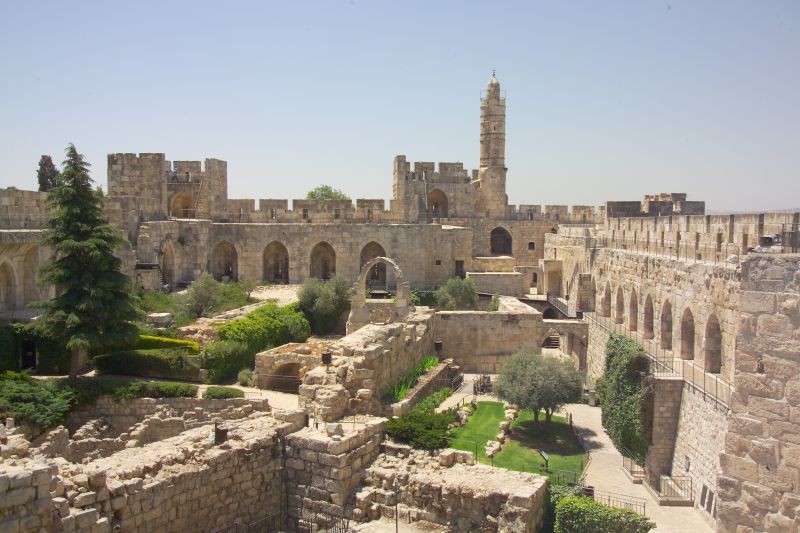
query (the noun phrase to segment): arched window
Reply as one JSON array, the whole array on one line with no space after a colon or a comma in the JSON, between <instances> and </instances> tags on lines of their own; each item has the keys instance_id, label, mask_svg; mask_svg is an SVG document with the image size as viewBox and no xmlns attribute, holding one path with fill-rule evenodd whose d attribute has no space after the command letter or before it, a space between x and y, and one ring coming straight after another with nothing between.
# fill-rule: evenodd
<instances>
[{"instance_id":1,"label":"arched window","mask_svg":"<svg viewBox=\"0 0 800 533\"><path fill-rule=\"evenodd\" d=\"M722 334L719 322L715 315L711 314L706 324L704 344L704 368L706 372L719 374L721 372L722 360Z\"/></svg>"},{"instance_id":2,"label":"arched window","mask_svg":"<svg viewBox=\"0 0 800 533\"><path fill-rule=\"evenodd\" d=\"M512 255L512 238L510 233L503 227L497 227L492 230L490 234L490 249L492 255Z\"/></svg>"},{"instance_id":3,"label":"arched window","mask_svg":"<svg viewBox=\"0 0 800 533\"><path fill-rule=\"evenodd\" d=\"M661 348L665 350L672 350L673 321L671 301L666 300L663 305L661 314L660 325L660 332Z\"/></svg>"},{"instance_id":4,"label":"arched window","mask_svg":"<svg viewBox=\"0 0 800 533\"><path fill-rule=\"evenodd\" d=\"M693 314L687 306L683 313L681 321L681 358L689 360L694 359L695 333L695 328Z\"/></svg>"}]
</instances>

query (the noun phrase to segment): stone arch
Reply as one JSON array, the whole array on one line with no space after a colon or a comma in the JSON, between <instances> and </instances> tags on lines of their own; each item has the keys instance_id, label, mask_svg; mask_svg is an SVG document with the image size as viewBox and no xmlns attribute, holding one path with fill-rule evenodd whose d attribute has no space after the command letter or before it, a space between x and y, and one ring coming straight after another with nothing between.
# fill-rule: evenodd
<instances>
[{"instance_id":1,"label":"stone arch","mask_svg":"<svg viewBox=\"0 0 800 533\"><path fill-rule=\"evenodd\" d=\"M366 262L363 266L358 279L351 290L351 312L348 319L347 328L347 335L365 325L376 321L375 317L380 317L380 323L395 322L403 318L414 308L411 302L411 293L410 284L404 281L403 273L395 261L386 257L375 257ZM391 270L396 281L397 291L394 301L390 300L371 300L367 305L366 292L368 277L376 265L382 263Z\"/></svg>"},{"instance_id":2,"label":"stone arch","mask_svg":"<svg viewBox=\"0 0 800 533\"><path fill-rule=\"evenodd\" d=\"M175 194L170 203L170 209L169 211L171 216L177 218L196 218L195 212L195 205L193 196L190 193L182 191Z\"/></svg>"},{"instance_id":3,"label":"stone arch","mask_svg":"<svg viewBox=\"0 0 800 533\"><path fill-rule=\"evenodd\" d=\"M645 339L652 339L654 336L654 307L652 297L649 293L645 300L643 316L643 335Z\"/></svg>"},{"instance_id":4,"label":"stone arch","mask_svg":"<svg viewBox=\"0 0 800 533\"><path fill-rule=\"evenodd\" d=\"M325 241L321 241L313 247L310 256L310 277L324 280L329 279L336 274L336 254L331 244Z\"/></svg>"},{"instance_id":5,"label":"stone arch","mask_svg":"<svg viewBox=\"0 0 800 533\"><path fill-rule=\"evenodd\" d=\"M303 377L302 372L303 368L300 362L291 362L280 365L276 368L273 374L268 377L266 389L290 393L297 394Z\"/></svg>"},{"instance_id":6,"label":"stone arch","mask_svg":"<svg viewBox=\"0 0 800 533\"><path fill-rule=\"evenodd\" d=\"M0 267L0 311L13 310L17 308L16 294L17 288L17 284L16 277L12 268L8 262L4 262Z\"/></svg>"},{"instance_id":7,"label":"stone arch","mask_svg":"<svg viewBox=\"0 0 800 533\"><path fill-rule=\"evenodd\" d=\"M170 241L166 241L162 248L162 252L160 266L165 285L166 283L173 290L176 286L176 264L174 248Z\"/></svg>"},{"instance_id":8,"label":"stone arch","mask_svg":"<svg viewBox=\"0 0 800 533\"><path fill-rule=\"evenodd\" d=\"M540 345L541 348L557 349L561 350L561 344L562 332L551 328L546 332L542 338Z\"/></svg>"},{"instance_id":9,"label":"stone arch","mask_svg":"<svg viewBox=\"0 0 800 533\"><path fill-rule=\"evenodd\" d=\"M603 296L601 300L601 315L605 317L611 317L611 307L612 293L611 286L610 282L607 282L605 288Z\"/></svg>"},{"instance_id":10,"label":"stone arch","mask_svg":"<svg viewBox=\"0 0 800 533\"><path fill-rule=\"evenodd\" d=\"M636 290L632 288L629 300L629 324L628 324L630 332L636 332L638 329L638 300Z\"/></svg>"},{"instance_id":11,"label":"stone arch","mask_svg":"<svg viewBox=\"0 0 800 533\"><path fill-rule=\"evenodd\" d=\"M615 323L620 324L624 324L624 293L621 285L617 290L616 298L615 313Z\"/></svg>"},{"instance_id":12,"label":"stone arch","mask_svg":"<svg viewBox=\"0 0 800 533\"><path fill-rule=\"evenodd\" d=\"M238 280L238 254L234 245L227 241L220 241L212 249L210 260L210 271L216 280L221 281L226 279L235 281Z\"/></svg>"},{"instance_id":13,"label":"stone arch","mask_svg":"<svg viewBox=\"0 0 800 533\"><path fill-rule=\"evenodd\" d=\"M440 189L436 188L429 191L427 198L428 213L431 218L447 218L449 211L448 199L444 192Z\"/></svg>"},{"instance_id":14,"label":"stone arch","mask_svg":"<svg viewBox=\"0 0 800 533\"><path fill-rule=\"evenodd\" d=\"M665 350L672 350L673 323L672 306L670 300L668 299L663 303L660 320L660 347Z\"/></svg>"},{"instance_id":15,"label":"stone arch","mask_svg":"<svg viewBox=\"0 0 800 533\"><path fill-rule=\"evenodd\" d=\"M367 277L367 288L376 289L387 289L387 271L385 262L379 262L373 266ZM363 268L366 263L377 257L385 257L386 253L383 247L375 241L371 241L361 249L359 267Z\"/></svg>"},{"instance_id":16,"label":"stone arch","mask_svg":"<svg viewBox=\"0 0 800 533\"><path fill-rule=\"evenodd\" d=\"M704 370L711 373L720 374L722 365L722 333L719 321L713 312L709 317L706 323L704 342Z\"/></svg>"},{"instance_id":17,"label":"stone arch","mask_svg":"<svg viewBox=\"0 0 800 533\"><path fill-rule=\"evenodd\" d=\"M681 320L681 358L689 360L694 359L695 335L695 326L693 314L689 307L684 309Z\"/></svg>"},{"instance_id":18,"label":"stone arch","mask_svg":"<svg viewBox=\"0 0 800 533\"><path fill-rule=\"evenodd\" d=\"M34 245L25 255L23 261L23 275L24 279L23 286L23 303L27 304L40 299L40 293L37 285L39 262L39 247Z\"/></svg>"},{"instance_id":19,"label":"stone arch","mask_svg":"<svg viewBox=\"0 0 800 533\"><path fill-rule=\"evenodd\" d=\"M543 315L543 319L559 319L560 317L558 313L554 308L550 307L549 307L544 310Z\"/></svg>"},{"instance_id":20,"label":"stone arch","mask_svg":"<svg viewBox=\"0 0 800 533\"><path fill-rule=\"evenodd\" d=\"M280 241L273 241L264 248L262 255L262 280L274 283L289 283L289 256L287 248Z\"/></svg>"},{"instance_id":21,"label":"stone arch","mask_svg":"<svg viewBox=\"0 0 800 533\"><path fill-rule=\"evenodd\" d=\"M490 231L490 251L491 255L497 255L508 256L512 255L512 237L508 230L502 227L496 227Z\"/></svg>"}]
</instances>

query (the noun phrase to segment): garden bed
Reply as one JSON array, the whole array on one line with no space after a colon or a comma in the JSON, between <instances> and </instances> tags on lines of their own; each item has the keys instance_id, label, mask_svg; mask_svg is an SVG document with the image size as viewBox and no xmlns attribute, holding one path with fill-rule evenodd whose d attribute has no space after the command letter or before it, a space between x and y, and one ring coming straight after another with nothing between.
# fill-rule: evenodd
<instances>
[{"instance_id":1,"label":"garden bed","mask_svg":"<svg viewBox=\"0 0 800 533\"><path fill-rule=\"evenodd\" d=\"M404 399L390 404L384 407L384 416L388 417L397 416L401 416L407 413L424 398L443 388L451 385L451 370L453 367L452 360L447 360L442 362L430 369L423 375L419 377L416 385L412 389L408 391Z\"/></svg>"}]
</instances>

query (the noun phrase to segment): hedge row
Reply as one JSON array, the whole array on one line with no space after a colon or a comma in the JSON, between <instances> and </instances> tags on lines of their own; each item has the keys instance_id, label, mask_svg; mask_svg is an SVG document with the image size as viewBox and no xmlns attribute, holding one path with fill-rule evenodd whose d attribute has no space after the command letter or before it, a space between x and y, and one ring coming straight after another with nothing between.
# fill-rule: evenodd
<instances>
[{"instance_id":1,"label":"hedge row","mask_svg":"<svg viewBox=\"0 0 800 533\"><path fill-rule=\"evenodd\" d=\"M112 374L175 379L186 379L190 380L199 378L199 358L189 355L187 349L169 349L141 350L120 351L97 356L93 359L95 368L103 374Z\"/></svg>"},{"instance_id":2,"label":"hedge row","mask_svg":"<svg viewBox=\"0 0 800 533\"><path fill-rule=\"evenodd\" d=\"M645 517L631 510L614 508L599 503L588 497L571 495L559 500L555 507L555 533L585 533L589 532L640 533L646 533L656 526Z\"/></svg>"},{"instance_id":3,"label":"hedge row","mask_svg":"<svg viewBox=\"0 0 800 533\"><path fill-rule=\"evenodd\" d=\"M243 369L250 369L254 367L255 353L245 344L233 341L221 341L207 347L200 355L200 366L207 370L207 382L212 383L220 383L232 380L237 377L239 372Z\"/></svg>"},{"instance_id":4,"label":"hedge row","mask_svg":"<svg viewBox=\"0 0 800 533\"><path fill-rule=\"evenodd\" d=\"M444 388L424 399L408 413L396 418L388 419L386 433L394 440L409 444L415 448L428 449L438 449L448 447L448 442L446 438L449 425L455 422L457 418L453 409L438 413L434 411L453 391L449 388Z\"/></svg>"},{"instance_id":5,"label":"hedge row","mask_svg":"<svg viewBox=\"0 0 800 533\"><path fill-rule=\"evenodd\" d=\"M203 398L206 399L225 399L244 398L244 391L233 387L215 386L211 386L206 389Z\"/></svg>"},{"instance_id":6,"label":"hedge row","mask_svg":"<svg viewBox=\"0 0 800 533\"><path fill-rule=\"evenodd\" d=\"M193 354L200 354L200 345L195 341L165 337L145 335L139 335L135 348L138 350L144 350L168 348L184 348Z\"/></svg>"},{"instance_id":7,"label":"hedge row","mask_svg":"<svg viewBox=\"0 0 800 533\"><path fill-rule=\"evenodd\" d=\"M304 342L311 334L310 326L304 315L300 312L297 304L292 304L280 307L273 303L268 303L239 319L223 324L219 329L220 339L224 341L234 341L245 344L254 354L269 348L292 342Z\"/></svg>"}]
</instances>

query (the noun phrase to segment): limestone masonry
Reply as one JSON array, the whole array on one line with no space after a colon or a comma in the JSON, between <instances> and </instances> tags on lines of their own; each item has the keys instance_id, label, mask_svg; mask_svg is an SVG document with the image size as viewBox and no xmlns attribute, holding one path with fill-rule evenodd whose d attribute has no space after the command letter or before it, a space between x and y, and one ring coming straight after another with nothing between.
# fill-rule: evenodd
<instances>
[{"instance_id":1,"label":"limestone masonry","mask_svg":"<svg viewBox=\"0 0 800 533\"><path fill-rule=\"evenodd\" d=\"M0 447L0 532L57 531L233 531L237 524L252 524L269 531L345 531L359 523L399 519L403 524L430 523L449 531L533 532L541 529L548 480L540 476L477 465L471 453L449 450L421 453L385 440L386 417L405 413L425 396L460 378L461 372L498 373L508 356L525 347L571 360L583 372L590 399L605 367L605 343L614 331L638 340L650 359L653 423L652 441L644 468L627 468L632 483L642 483L658 505L684 505L718 532L798 532L800 487L800 213L705 215L705 204L682 193L647 194L642 201L608 201L604 206L509 205L505 148L506 101L493 75L480 102L480 169L468 170L460 163L409 162L403 154L393 159L392 198L326 201L228 198L226 161L167 161L163 153L109 153L105 216L123 231L128 243L118 253L128 274L144 289L184 288L205 271L222 281L247 279L290 284L341 274L354 284L345 336L279 346L256 355L256 387L297 394L299 410L278 410L266 400L141 399L116 402L106 397L73 413L66 425L34 439L17 428ZM46 215L45 194L8 188L0 191L0 319L25 322L35 315L26 304L53 294L50 288L37 286L37 267L50 256L39 244ZM411 289L434 289L454 277L471 278L485 299L496 293L497 310L441 311L412 304ZM441 361L402 402L386 405L380 394L434 350L435 341L442 341ZM391 299L370 299L367 290L389 291Z\"/></svg>"}]
</instances>

